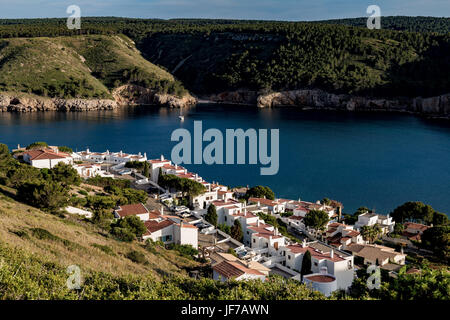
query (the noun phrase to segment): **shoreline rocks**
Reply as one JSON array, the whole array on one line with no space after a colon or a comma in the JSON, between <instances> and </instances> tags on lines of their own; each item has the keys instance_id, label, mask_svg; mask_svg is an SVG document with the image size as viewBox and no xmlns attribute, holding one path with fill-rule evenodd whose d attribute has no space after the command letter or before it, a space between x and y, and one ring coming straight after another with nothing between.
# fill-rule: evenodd
<instances>
[{"instance_id":1,"label":"shoreline rocks","mask_svg":"<svg viewBox=\"0 0 450 320\"><path fill-rule=\"evenodd\" d=\"M61 111L65 112L76 111L113 110L126 105L153 105L164 106L172 108L182 108L191 106L197 104L197 99L189 94L181 98L167 94L161 94L146 88L132 85L126 85L118 88L113 91L113 99L67 99L43 97L18 93L17 95L12 93L0 93L0 112L16 112L20 113L42 111Z\"/></svg>"},{"instance_id":2,"label":"shoreline rocks","mask_svg":"<svg viewBox=\"0 0 450 320\"><path fill-rule=\"evenodd\" d=\"M356 111L407 112L437 117L450 118L450 93L434 97L424 98L420 97L412 98L397 98L391 99L375 98L329 93L319 89L302 89L296 90L268 93L241 90L230 92L225 92L205 97L206 100L217 103L225 103L257 106L258 108L291 107L298 107L304 110L331 110Z\"/></svg>"}]
</instances>

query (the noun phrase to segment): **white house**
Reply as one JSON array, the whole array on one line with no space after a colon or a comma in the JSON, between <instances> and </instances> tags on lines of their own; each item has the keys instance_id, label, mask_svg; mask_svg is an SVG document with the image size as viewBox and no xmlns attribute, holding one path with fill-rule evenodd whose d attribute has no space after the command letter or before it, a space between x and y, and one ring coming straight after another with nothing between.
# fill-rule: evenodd
<instances>
[{"instance_id":1,"label":"white house","mask_svg":"<svg viewBox=\"0 0 450 320\"><path fill-rule=\"evenodd\" d=\"M141 161L139 162L147 161L147 156L145 152L143 155L141 153L137 154L127 154L122 151L118 152L111 152L108 150L105 152L99 153L101 152L92 152L88 149L80 152L78 154L83 161L98 162L103 162L113 164L117 164L124 163L132 161Z\"/></svg>"},{"instance_id":2,"label":"white house","mask_svg":"<svg viewBox=\"0 0 450 320\"><path fill-rule=\"evenodd\" d=\"M305 275L303 278L303 283L310 287L314 290L319 291L328 297L335 291L338 290L337 282L336 277L326 273L326 267L321 273L317 273Z\"/></svg>"},{"instance_id":3,"label":"white house","mask_svg":"<svg viewBox=\"0 0 450 320\"><path fill-rule=\"evenodd\" d=\"M377 245L371 245L351 244L345 249L353 253L353 255L363 258L364 264L369 265L367 264L378 265L383 266L389 263L393 263L401 265L405 264L406 255L402 253L396 252L395 249L389 247Z\"/></svg>"},{"instance_id":4,"label":"white house","mask_svg":"<svg viewBox=\"0 0 450 320\"><path fill-rule=\"evenodd\" d=\"M142 221L148 221L150 218L150 213L148 209L141 203L139 204L123 205L118 207L114 212L114 213L115 218L119 218L120 219L129 216L135 216L139 217Z\"/></svg>"},{"instance_id":5,"label":"white house","mask_svg":"<svg viewBox=\"0 0 450 320\"><path fill-rule=\"evenodd\" d=\"M74 164L73 167L78 173L82 178L89 178L97 176L104 177L109 177L113 178L114 176L115 175L103 171L100 164L92 163L82 163L80 164Z\"/></svg>"},{"instance_id":6,"label":"white house","mask_svg":"<svg viewBox=\"0 0 450 320\"><path fill-rule=\"evenodd\" d=\"M366 243L361 235L358 231L354 230L352 226L347 225L340 223L335 222L329 224L326 233L326 239L329 244L339 249L346 249L346 247L352 243L360 244L364 244Z\"/></svg>"},{"instance_id":7,"label":"white house","mask_svg":"<svg viewBox=\"0 0 450 320\"><path fill-rule=\"evenodd\" d=\"M300 272L302 267L303 258L306 252L309 251L311 255L311 269L312 273L320 273L325 267L327 271L326 273L335 277L337 282L337 288L345 290L350 287L355 276L354 262L352 255L317 241L307 243L306 241L300 244L289 245L281 249L281 255L285 257L285 261L282 264L290 269Z\"/></svg>"},{"instance_id":8,"label":"white house","mask_svg":"<svg viewBox=\"0 0 450 320\"><path fill-rule=\"evenodd\" d=\"M42 169L43 168L51 169L51 168L55 167L58 163L73 164L73 160L72 156L66 153L60 152L56 149L56 151L49 149L44 149L40 150L31 150L23 153L23 160L28 163L34 167Z\"/></svg>"},{"instance_id":9,"label":"white house","mask_svg":"<svg viewBox=\"0 0 450 320\"><path fill-rule=\"evenodd\" d=\"M355 224L355 229L359 230L364 226L374 226L372 225L378 224L384 233L386 233L393 232L395 224L395 223L392 218L388 215L386 216L373 213L366 212L366 213L359 215L358 218L357 222Z\"/></svg>"}]
</instances>

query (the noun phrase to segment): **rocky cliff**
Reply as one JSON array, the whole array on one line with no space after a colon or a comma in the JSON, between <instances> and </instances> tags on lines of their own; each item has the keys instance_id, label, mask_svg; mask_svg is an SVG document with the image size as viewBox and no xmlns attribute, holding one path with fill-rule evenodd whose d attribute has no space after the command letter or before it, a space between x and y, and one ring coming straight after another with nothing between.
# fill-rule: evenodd
<instances>
[{"instance_id":1,"label":"rocky cliff","mask_svg":"<svg viewBox=\"0 0 450 320\"><path fill-rule=\"evenodd\" d=\"M230 92L226 92L210 96L207 99L213 102L224 103L233 103L247 105L255 105L261 108L278 107L298 107L304 109L314 109L356 111L387 111L406 112L422 114L439 117L445 117L450 118L450 94L427 98L415 97L417 98L403 98L389 99L373 98L340 94L329 93L321 90L309 89L269 93L265 93L245 90Z\"/></svg>"},{"instance_id":2,"label":"rocky cliff","mask_svg":"<svg viewBox=\"0 0 450 320\"><path fill-rule=\"evenodd\" d=\"M6 93L8 94L0 94L0 112L23 112L46 111L81 111L104 110L112 110L125 105L157 105L178 108L187 107L195 104L197 100L189 94L181 98L167 94L161 94L146 88L131 85L127 85L117 88L113 93L114 99L70 99L50 98L31 95Z\"/></svg>"},{"instance_id":3,"label":"rocky cliff","mask_svg":"<svg viewBox=\"0 0 450 320\"><path fill-rule=\"evenodd\" d=\"M198 100L189 94L187 94L181 98L173 95L161 93L157 93L156 91L150 89L135 85L124 85L114 90L113 95L116 102L121 105L157 105L164 106L172 108L179 108L188 107L196 104Z\"/></svg>"}]
</instances>

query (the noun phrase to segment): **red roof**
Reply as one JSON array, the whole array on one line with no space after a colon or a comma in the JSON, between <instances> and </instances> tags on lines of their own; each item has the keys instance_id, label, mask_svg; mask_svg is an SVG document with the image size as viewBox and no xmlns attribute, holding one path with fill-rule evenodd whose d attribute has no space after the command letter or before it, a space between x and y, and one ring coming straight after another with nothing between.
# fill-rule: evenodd
<instances>
[{"instance_id":1,"label":"red roof","mask_svg":"<svg viewBox=\"0 0 450 320\"><path fill-rule=\"evenodd\" d=\"M148 209L141 203L139 204L135 204L119 206L119 209L117 210L116 211L119 216L122 217L142 214L149 213Z\"/></svg>"},{"instance_id":2,"label":"red roof","mask_svg":"<svg viewBox=\"0 0 450 320\"><path fill-rule=\"evenodd\" d=\"M44 150L31 150L24 153L24 155L28 155L30 158L30 160L34 160L53 159L64 159L69 157L71 156L65 153L61 152L56 153L52 150L48 149Z\"/></svg>"},{"instance_id":3,"label":"red roof","mask_svg":"<svg viewBox=\"0 0 450 320\"><path fill-rule=\"evenodd\" d=\"M251 269L248 268L244 266L237 262L234 262L225 260L213 266L213 270L226 277L227 278L235 278L245 274L262 275L264 275L262 273L257 270Z\"/></svg>"},{"instance_id":4,"label":"red roof","mask_svg":"<svg viewBox=\"0 0 450 320\"><path fill-rule=\"evenodd\" d=\"M405 228L406 229L410 229L417 230L422 232L426 230L431 227L425 225L416 223L408 222L404 224Z\"/></svg>"},{"instance_id":5,"label":"red roof","mask_svg":"<svg viewBox=\"0 0 450 320\"><path fill-rule=\"evenodd\" d=\"M151 220L144 222L144 224L146 227L148 231L146 234L147 235L163 229L168 227L175 223L168 219L167 219L160 222L152 220Z\"/></svg>"},{"instance_id":6,"label":"red roof","mask_svg":"<svg viewBox=\"0 0 450 320\"><path fill-rule=\"evenodd\" d=\"M335 278L331 276L327 275L312 275L310 276L306 275L305 278L311 281L316 282L324 283L331 282L335 281Z\"/></svg>"},{"instance_id":7,"label":"red roof","mask_svg":"<svg viewBox=\"0 0 450 320\"><path fill-rule=\"evenodd\" d=\"M248 202L256 203L260 202L258 203L268 206L274 206L280 204L277 202L269 199L261 198L256 198L250 197L252 198L249 198Z\"/></svg>"}]
</instances>

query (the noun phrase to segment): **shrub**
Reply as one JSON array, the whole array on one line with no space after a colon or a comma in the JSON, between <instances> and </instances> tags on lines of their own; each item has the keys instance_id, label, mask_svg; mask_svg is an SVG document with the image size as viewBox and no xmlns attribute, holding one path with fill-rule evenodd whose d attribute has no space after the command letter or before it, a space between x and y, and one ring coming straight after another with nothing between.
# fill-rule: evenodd
<instances>
[{"instance_id":1,"label":"shrub","mask_svg":"<svg viewBox=\"0 0 450 320\"><path fill-rule=\"evenodd\" d=\"M139 264L143 264L147 262L147 261L144 254L138 251L135 250L128 252L126 255L127 258L134 262Z\"/></svg>"}]
</instances>

